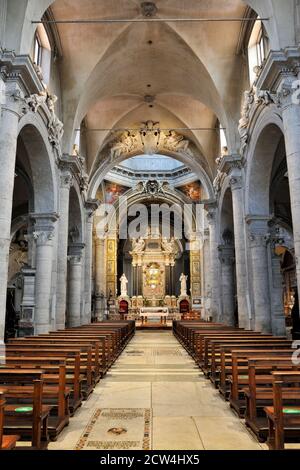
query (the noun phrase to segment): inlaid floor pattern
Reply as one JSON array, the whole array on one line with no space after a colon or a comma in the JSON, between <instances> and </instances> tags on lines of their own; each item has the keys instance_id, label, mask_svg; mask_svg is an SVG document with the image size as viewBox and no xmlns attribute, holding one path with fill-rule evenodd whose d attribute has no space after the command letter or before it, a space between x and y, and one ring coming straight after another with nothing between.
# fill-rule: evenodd
<instances>
[{"instance_id":1,"label":"inlaid floor pattern","mask_svg":"<svg viewBox=\"0 0 300 470\"><path fill-rule=\"evenodd\" d=\"M101 410L132 410L146 410L150 417L147 431L151 448L156 450L263 450L265 446L259 444L221 398L219 394L203 376L193 361L174 337L170 331L139 331L106 376L98 385L89 399L71 420L69 425L59 437L57 442L50 444L49 449L71 450L79 447L83 435L86 442L84 449L110 447L116 449L130 449L130 435L138 429L129 428L134 425L134 420L120 421L104 421L96 424L102 429L97 442L97 428L90 429L93 418ZM140 435L134 438L135 443L145 441L144 426L140 425ZM121 429L120 435L111 432L112 428ZM89 444L88 437L92 431L92 440ZM104 420L107 413L99 418Z\"/></svg>"}]
</instances>

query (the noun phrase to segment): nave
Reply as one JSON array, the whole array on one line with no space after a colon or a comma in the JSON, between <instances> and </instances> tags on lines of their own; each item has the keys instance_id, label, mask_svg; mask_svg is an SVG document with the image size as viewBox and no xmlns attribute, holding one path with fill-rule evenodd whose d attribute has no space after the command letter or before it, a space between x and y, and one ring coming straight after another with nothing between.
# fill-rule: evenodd
<instances>
[{"instance_id":1,"label":"nave","mask_svg":"<svg viewBox=\"0 0 300 470\"><path fill-rule=\"evenodd\" d=\"M99 383L90 397L72 419L68 427L62 432L57 441L49 444L49 450L73 450L82 446L81 439L98 410L125 410L130 417L134 410L150 410L150 431L149 438L140 449L149 450L256 450L268 449L265 445L257 443L256 439L250 434L240 420L236 417L211 384L206 379L184 349L170 331L137 331L135 336L103 380ZM108 415L99 429L99 435L93 433L93 429L88 429L89 436L84 444L84 450L133 450L139 447L130 447L128 441L143 442L143 429L134 418L130 427L130 419L111 420ZM127 429L126 433L114 436L107 432L112 424L122 427L124 422ZM89 447L89 440L94 447ZM98 438L96 443L95 434Z\"/></svg>"}]
</instances>

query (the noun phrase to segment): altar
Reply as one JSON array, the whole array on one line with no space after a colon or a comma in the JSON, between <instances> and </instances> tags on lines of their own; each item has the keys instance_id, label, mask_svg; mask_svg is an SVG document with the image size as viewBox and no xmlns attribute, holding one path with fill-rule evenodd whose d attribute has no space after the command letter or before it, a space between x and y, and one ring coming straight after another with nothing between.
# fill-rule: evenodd
<instances>
[{"instance_id":1,"label":"altar","mask_svg":"<svg viewBox=\"0 0 300 470\"><path fill-rule=\"evenodd\" d=\"M147 323L149 319L160 319L161 324L165 324L167 323L167 319L169 315L169 311L168 307L144 307L139 309L139 315L142 321L142 324Z\"/></svg>"}]
</instances>

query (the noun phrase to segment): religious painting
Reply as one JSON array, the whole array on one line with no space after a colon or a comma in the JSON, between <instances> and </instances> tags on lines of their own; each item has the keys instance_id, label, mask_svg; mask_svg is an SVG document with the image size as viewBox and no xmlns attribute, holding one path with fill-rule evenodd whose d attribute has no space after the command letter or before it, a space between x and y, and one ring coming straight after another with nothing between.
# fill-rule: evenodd
<instances>
[{"instance_id":1,"label":"religious painting","mask_svg":"<svg viewBox=\"0 0 300 470\"><path fill-rule=\"evenodd\" d=\"M196 203L201 201L202 195L202 187L201 182L198 180L194 182L184 185L177 188L176 189L186 195L191 201L192 202Z\"/></svg>"},{"instance_id":2,"label":"religious painting","mask_svg":"<svg viewBox=\"0 0 300 470\"><path fill-rule=\"evenodd\" d=\"M193 295L193 296L197 297L201 296L201 285L202 284L194 282L196 283L193 283L193 289L192 287Z\"/></svg>"},{"instance_id":3,"label":"religious painting","mask_svg":"<svg viewBox=\"0 0 300 470\"><path fill-rule=\"evenodd\" d=\"M120 196L121 196L127 192L130 188L116 183L105 181L105 202L106 204L110 204L112 205L116 203Z\"/></svg>"}]
</instances>

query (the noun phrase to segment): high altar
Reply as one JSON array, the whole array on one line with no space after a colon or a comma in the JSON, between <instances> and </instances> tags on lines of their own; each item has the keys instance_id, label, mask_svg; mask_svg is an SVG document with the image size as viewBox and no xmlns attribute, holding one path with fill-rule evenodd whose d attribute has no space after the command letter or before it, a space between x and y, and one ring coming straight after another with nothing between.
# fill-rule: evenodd
<instances>
[{"instance_id":1,"label":"high altar","mask_svg":"<svg viewBox=\"0 0 300 470\"><path fill-rule=\"evenodd\" d=\"M153 308L153 311L160 307L177 308L177 300L175 295L174 284L176 282L174 278L174 269L176 256L178 252L178 248L176 242L173 238L169 240L158 235L153 237L153 235L146 239L133 240L131 253L132 259L134 292L135 294L132 299L132 307L143 308L143 313L149 313Z\"/></svg>"}]
</instances>

